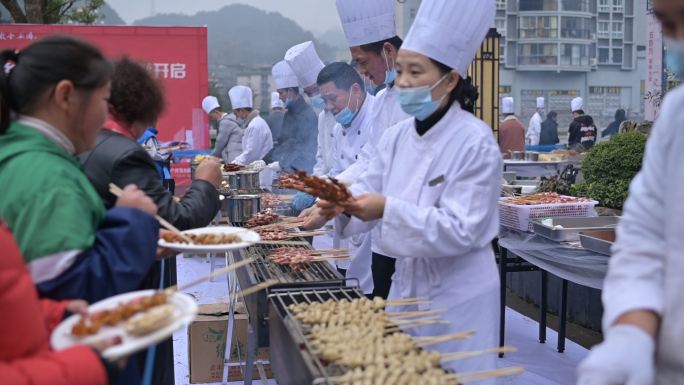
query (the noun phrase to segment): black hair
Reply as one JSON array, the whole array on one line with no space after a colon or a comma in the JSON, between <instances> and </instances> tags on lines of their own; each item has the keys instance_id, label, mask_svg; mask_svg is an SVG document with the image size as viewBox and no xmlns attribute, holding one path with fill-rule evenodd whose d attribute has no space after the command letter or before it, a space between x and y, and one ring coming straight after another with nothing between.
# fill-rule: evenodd
<instances>
[{"instance_id":1,"label":"black hair","mask_svg":"<svg viewBox=\"0 0 684 385\"><path fill-rule=\"evenodd\" d=\"M548 113L547 116L548 119L552 119L556 117L557 117L557 113L553 111L552 111Z\"/></svg>"},{"instance_id":2,"label":"black hair","mask_svg":"<svg viewBox=\"0 0 684 385\"><path fill-rule=\"evenodd\" d=\"M296 87L289 87L285 88L286 91L291 89L295 94L300 94L300 90L298 86L294 86Z\"/></svg>"},{"instance_id":3,"label":"black hair","mask_svg":"<svg viewBox=\"0 0 684 385\"><path fill-rule=\"evenodd\" d=\"M338 89L348 91L355 83L359 85L362 90L364 90L363 80L356 70L355 70L348 64L344 62L336 62L328 65L321 70L317 78L317 84L320 86L329 82L333 82Z\"/></svg>"},{"instance_id":4,"label":"black hair","mask_svg":"<svg viewBox=\"0 0 684 385\"><path fill-rule=\"evenodd\" d=\"M277 111L281 111L284 109L281 107L273 107L272 110Z\"/></svg>"},{"instance_id":5,"label":"black hair","mask_svg":"<svg viewBox=\"0 0 684 385\"><path fill-rule=\"evenodd\" d=\"M469 75L465 78L461 77L455 87L450 94L449 99L449 103L453 103L454 101L458 101L462 109L466 111L474 114L474 109L475 103L479 97L479 93L476 87L472 85L472 80ZM433 59L430 59L438 68L443 77L454 69Z\"/></svg>"},{"instance_id":6,"label":"black hair","mask_svg":"<svg viewBox=\"0 0 684 385\"><path fill-rule=\"evenodd\" d=\"M352 59L349 64L350 64L350 65L353 69L358 70L359 68L359 63L356 61Z\"/></svg>"},{"instance_id":7,"label":"black hair","mask_svg":"<svg viewBox=\"0 0 684 385\"><path fill-rule=\"evenodd\" d=\"M585 113L581 108L580 110L576 110L572 112L575 113L577 113L581 115L585 115Z\"/></svg>"},{"instance_id":8,"label":"black hair","mask_svg":"<svg viewBox=\"0 0 684 385\"><path fill-rule=\"evenodd\" d=\"M245 110L251 113L253 110L253 108L249 107L243 107L239 108L234 108L234 110Z\"/></svg>"},{"instance_id":9,"label":"black hair","mask_svg":"<svg viewBox=\"0 0 684 385\"><path fill-rule=\"evenodd\" d=\"M389 43L395 47L397 51L400 49L402 44L403 44L403 40L398 36L394 36L394 37L384 40L372 43L366 44L360 46L361 50L368 52L372 52L379 56L382 55L382 51L385 43Z\"/></svg>"},{"instance_id":10,"label":"black hair","mask_svg":"<svg viewBox=\"0 0 684 385\"><path fill-rule=\"evenodd\" d=\"M622 121L626 120L626 113L624 109L618 109L615 114L615 120L618 121L622 122Z\"/></svg>"},{"instance_id":11,"label":"black hair","mask_svg":"<svg viewBox=\"0 0 684 385\"><path fill-rule=\"evenodd\" d=\"M5 50L0 53L0 63L3 69L9 64L16 64L7 75L4 71L0 76L0 91L2 110L0 117L0 134L4 134L9 126L9 109L21 114L28 114L34 111L39 105L47 91L61 81L70 80L78 91L90 92L107 84L111 79L113 72L112 64L101 52L98 48L91 44L75 37L64 35L51 35L34 42L20 52L13 50Z\"/></svg>"},{"instance_id":12,"label":"black hair","mask_svg":"<svg viewBox=\"0 0 684 385\"><path fill-rule=\"evenodd\" d=\"M130 124L137 121L148 125L158 119L165 108L165 103L162 85L155 79L150 70L141 63L136 62L125 56L114 63L114 74L112 78L111 93L109 100L110 106Z\"/></svg>"}]
</instances>

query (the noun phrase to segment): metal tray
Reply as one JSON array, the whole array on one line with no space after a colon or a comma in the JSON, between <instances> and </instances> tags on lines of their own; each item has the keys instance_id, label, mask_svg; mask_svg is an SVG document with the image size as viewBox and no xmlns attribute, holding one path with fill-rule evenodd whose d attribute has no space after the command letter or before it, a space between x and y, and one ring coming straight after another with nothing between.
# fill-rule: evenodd
<instances>
[{"instance_id":1,"label":"metal tray","mask_svg":"<svg viewBox=\"0 0 684 385\"><path fill-rule=\"evenodd\" d=\"M587 217L585 218L553 218L553 222L554 226L562 226L562 229L554 229L553 227L542 224L542 219L535 220L533 223L533 231L537 234L554 241L559 242L570 242L579 241L579 232L597 231L615 228L619 222L621 217Z\"/></svg>"},{"instance_id":2,"label":"metal tray","mask_svg":"<svg viewBox=\"0 0 684 385\"><path fill-rule=\"evenodd\" d=\"M611 248L616 239L615 230L605 230L603 231L599 231L581 232L579 235L582 247L591 251L609 256L611 256Z\"/></svg>"}]
</instances>

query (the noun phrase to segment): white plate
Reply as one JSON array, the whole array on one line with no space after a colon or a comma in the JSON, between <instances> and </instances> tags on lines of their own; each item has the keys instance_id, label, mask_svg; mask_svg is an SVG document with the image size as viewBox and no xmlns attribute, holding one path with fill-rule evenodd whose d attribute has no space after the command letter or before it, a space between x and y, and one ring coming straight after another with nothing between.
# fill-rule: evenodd
<instances>
[{"instance_id":1,"label":"white plate","mask_svg":"<svg viewBox=\"0 0 684 385\"><path fill-rule=\"evenodd\" d=\"M158 246L168 248L181 253L213 253L240 250L248 247L261 240L259 234L253 231L242 228L234 227L228 227L224 226L218 227L215 226L183 231L182 234L237 234L243 241L239 243L214 245L200 245L190 244L170 243L161 238L158 242Z\"/></svg>"},{"instance_id":2,"label":"white plate","mask_svg":"<svg viewBox=\"0 0 684 385\"><path fill-rule=\"evenodd\" d=\"M102 326L99 332L95 335L84 337L76 337L71 334L73 326L79 322L81 316L75 314L61 322L53 332L50 340L53 349L59 351L77 345L87 345L106 338L118 336L122 337L122 343L111 347L102 352L102 358L116 358L130 355L160 342L172 336L174 332L191 323L196 317L198 310L198 305L191 296L181 293L175 293L168 297L168 303L176 305L173 315L175 321L151 333L141 336L131 336L124 330L124 321L115 326ZM88 311L92 313L112 309L123 303L127 303L140 297L153 295L156 290L142 290L114 296L91 305Z\"/></svg>"}]
</instances>

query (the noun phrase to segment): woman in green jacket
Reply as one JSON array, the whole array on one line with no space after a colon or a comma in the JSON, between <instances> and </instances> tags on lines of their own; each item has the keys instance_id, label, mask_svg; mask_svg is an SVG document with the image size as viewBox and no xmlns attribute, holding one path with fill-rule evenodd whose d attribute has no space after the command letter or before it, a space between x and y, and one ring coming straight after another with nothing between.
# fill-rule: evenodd
<instances>
[{"instance_id":1,"label":"woman in green jacket","mask_svg":"<svg viewBox=\"0 0 684 385\"><path fill-rule=\"evenodd\" d=\"M84 299L91 302L136 289L156 259L159 226L153 216L157 209L153 202L134 186L127 186L113 209L106 211L100 198L86 177L75 155L93 149L97 136L107 117L112 64L96 47L73 37L54 35L35 42L20 52L7 50L0 53L0 62L4 68L12 68L4 75L0 75L0 104L14 113L14 119L10 122L6 111L0 124L0 184L3 188L0 198L0 211L14 233L32 277L42 297L57 299Z\"/></svg>"}]
</instances>

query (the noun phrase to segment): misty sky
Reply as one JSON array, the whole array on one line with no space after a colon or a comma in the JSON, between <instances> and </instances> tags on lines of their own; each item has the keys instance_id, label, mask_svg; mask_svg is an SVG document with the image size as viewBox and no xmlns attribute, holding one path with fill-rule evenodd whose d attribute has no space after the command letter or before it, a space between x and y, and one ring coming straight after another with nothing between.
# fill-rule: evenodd
<instances>
[{"instance_id":1,"label":"misty sky","mask_svg":"<svg viewBox=\"0 0 684 385\"><path fill-rule=\"evenodd\" d=\"M334 0L200 0L107 0L108 4L117 11L127 24L151 15L152 1L154 1L157 13L181 13L191 15L201 11L217 10L227 5L239 3L246 4L268 11L278 12L296 22L304 29L319 33L326 32L331 29L342 29L337 13Z\"/></svg>"}]
</instances>

